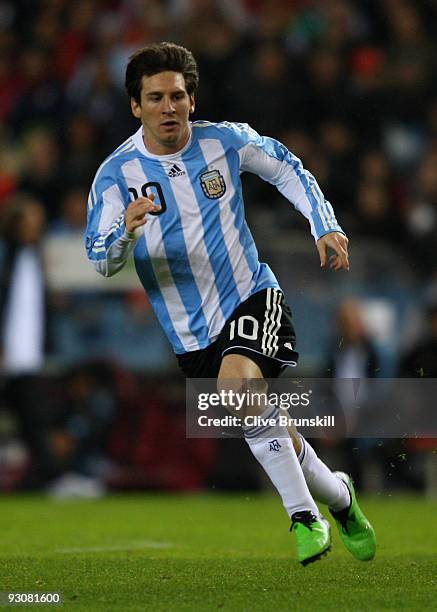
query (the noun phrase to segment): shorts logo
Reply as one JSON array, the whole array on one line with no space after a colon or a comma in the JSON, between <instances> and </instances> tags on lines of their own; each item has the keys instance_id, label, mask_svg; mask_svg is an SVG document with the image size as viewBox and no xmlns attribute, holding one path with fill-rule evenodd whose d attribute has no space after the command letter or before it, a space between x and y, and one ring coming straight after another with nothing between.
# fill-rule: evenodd
<instances>
[{"instance_id":1,"label":"shorts logo","mask_svg":"<svg viewBox=\"0 0 437 612\"><path fill-rule=\"evenodd\" d=\"M217 199L221 197L225 194L226 190L226 185L223 177L218 170L214 170L203 173L200 177L201 185L205 196L211 199Z\"/></svg>"}]
</instances>

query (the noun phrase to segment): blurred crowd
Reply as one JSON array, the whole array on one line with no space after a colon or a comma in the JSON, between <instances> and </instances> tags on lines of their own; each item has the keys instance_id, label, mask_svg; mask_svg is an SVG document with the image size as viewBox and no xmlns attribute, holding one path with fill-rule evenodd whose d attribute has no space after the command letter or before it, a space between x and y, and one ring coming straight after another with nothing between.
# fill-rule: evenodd
<instances>
[{"instance_id":1,"label":"blurred crowd","mask_svg":"<svg viewBox=\"0 0 437 612\"><path fill-rule=\"evenodd\" d=\"M435 268L437 228L437 110L436 57L437 4L432 0L95 0L0 1L0 204L3 211L17 192L26 192L42 204L52 231L76 231L84 223L83 199L100 161L136 128L123 87L124 68L130 54L138 47L158 40L173 40L191 48L198 59L201 76L196 119L248 121L257 131L281 139L314 172L348 232L390 242L416 264L416 274L431 274ZM255 189L250 206L264 205L263 190Z\"/></svg>"},{"instance_id":2,"label":"blurred crowd","mask_svg":"<svg viewBox=\"0 0 437 612\"><path fill-rule=\"evenodd\" d=\"M42 251L48 238L83 240L88 189L100 162L136 128L124 89L124 69L131 52L146 44L167 39L191 48L199 62L200 82L195 119L248 121L258 132L280 139L313 172L347 233L370 250L375 262L368 274L373 287L381 273L379 254L388 248L397 265L384 271L398 313L405 310L405 298L394 278L407 279L409 295L417 298L416 318L407 331L392 319L393 335L408 339L387 371L371 307L362 318L357 301L336 302L339 329L323 324L333 348L321 355L313 374L378 376L378 372L408 376L437 376L437 82L434 77L437 67L437 2L431 0L157 0L0 0L0 309L2 368L10 376L1 382L0 437L14 431L14 409L25 395L36 396L31 377L42 370L50 353L68 355L68 381L62 419L54 408L46 437L35 434L45 419L26 416L26 450L38 457L42 466L37 479L27 470L27 482L48 481L67 471L89 474L89 457L117 455L123 444L107 437L78 442L88 426L76 415L85 412L81 399L92 402L103 433L116 423L118 391L101 384L103 377L95 373L85 381L79 366L85 357L123 356L123 364L162 373L174 367L168 346L153 320L146 298L135 292L100 297L87 290L71 293L49 291ZM280 240L309 234L304 222L281 204L282 197L269 186L250 176L245 185L249 220L262 224L261 251L264 233ZM325 307L315 290L311 305L296 295L296 312ZM33 284L28 295L20 295L17 281L32 270ZM337 346L356 348L356 359L346 359ZM203 473L193 477L188 488L202 485ZM203 456L219 452L210 446ZM307 339L316 327L308 325ZM18 311L15 304L28 304Z\"/></svg>"}]
</instances>

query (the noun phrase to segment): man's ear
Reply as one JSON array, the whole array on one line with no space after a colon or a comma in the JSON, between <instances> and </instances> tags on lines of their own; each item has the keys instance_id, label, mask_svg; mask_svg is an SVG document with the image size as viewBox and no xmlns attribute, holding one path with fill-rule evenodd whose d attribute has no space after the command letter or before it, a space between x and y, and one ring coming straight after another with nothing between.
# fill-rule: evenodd
<instances>
[{"instance_id":1,"label":"man's ear","mask_svg":"<svg viewBox=\"0 0 437 612\"><path fill-rule=\"evenodd\" d=\"M195 100L194 95L190 95L190 114L192 114L194 112L195 108Z\"/></svg>"},{"instance_id":2,"label":"man's ear","mask_svg":"<svg viewBox=\"0 0 437 612\"><path fill-rule=\"evenodd\" d=\"M139 103L134 99L136 98L131 98L131 109L132 113L136 118L141 119L141 107Z\"/></svg>"}]
</instances>

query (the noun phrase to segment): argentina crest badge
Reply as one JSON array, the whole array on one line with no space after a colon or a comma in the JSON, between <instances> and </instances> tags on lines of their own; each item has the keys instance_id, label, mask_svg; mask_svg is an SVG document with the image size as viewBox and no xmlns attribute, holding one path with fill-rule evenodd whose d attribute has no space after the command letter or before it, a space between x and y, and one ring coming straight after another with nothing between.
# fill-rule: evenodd
<instances>
[{"instance_id":1,"label":"argentina crest badge","mask_svg":"<svg viewBox=\"0 0 437 612\"><path fill-rule=\"evenodd\" d=\"M206 197L213 199L217 199L221 197L225 194L226 190L226 185L224 179L219 170L212 170L202 174L200 178L202 189Z\"/></svg>"}]
</instances>

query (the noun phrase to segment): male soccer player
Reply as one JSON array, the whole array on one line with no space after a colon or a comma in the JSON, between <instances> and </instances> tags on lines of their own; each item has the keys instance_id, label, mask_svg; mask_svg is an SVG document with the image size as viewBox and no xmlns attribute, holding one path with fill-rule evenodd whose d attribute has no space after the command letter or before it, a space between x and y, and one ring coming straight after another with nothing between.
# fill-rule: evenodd
<instances>
[{"instance_id":1,"label":"male soccer player","mask_svg":"<svg viewBox=\"0 0 437 612\"><path fill-rule=\"evenodd\" d=\"M301 162L278 141L259 135L246 124L188 121L194 107L199 74L191 52L173 43L159 43L141 49L131 56L126 71L126 85L133 115L141 121L141 127L105 160L98 170L89 195L86 245L88 256L100 273L109 277L121 269L133 251L137 272L158 318L173 347L182 370L190 378L217 378L219 386L232 379L241 381L277 377L283 366L296 364L295 337L289 309L277 281L268 265L259 262L256 247L245 220L240 174L248 170L273 184L308 219L320 256L321 265L326 266L328 246L335 252L330 259L333 270L349 269L347 239L336 220L331 205L326 201L313 176L303 168ZM302 436L277 425L244 428L245 440L281 496L297 539L298 560L304 565L321 557L331 545L329 523L320 515L314 499L328 505L346 546L357 559L368 560L375 555L375 534L359 508L350 477L342 473L332 473ZM261 417L275 417L277 409L267 408Z\"/></svg>"}]
</instances>

